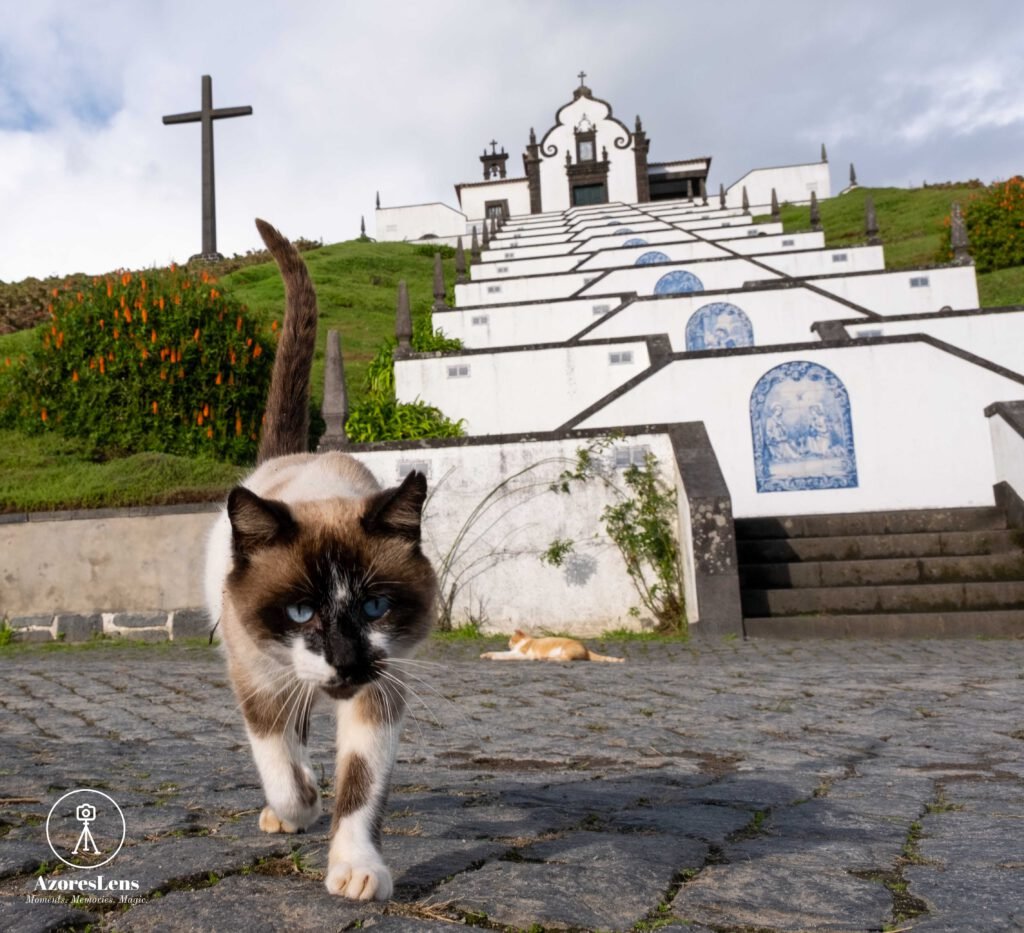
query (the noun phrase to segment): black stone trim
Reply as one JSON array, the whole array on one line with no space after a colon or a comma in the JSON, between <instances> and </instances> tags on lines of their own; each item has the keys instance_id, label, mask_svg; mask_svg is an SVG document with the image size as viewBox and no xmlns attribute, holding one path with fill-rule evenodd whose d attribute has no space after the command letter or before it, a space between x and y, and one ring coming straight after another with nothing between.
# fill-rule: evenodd
<instances>
[{"instance_id":1,"label":"black stone trim","mask_svg":"<svg viewBox=\"0 0 1024 933\"><path fill-rule=\"evenodd\" d=\"M734 519L731 506L731 496L719 463L703 422L673 424L668 430L689 511L694 577L697 599L698 632L702 635L721 636L729 634L746 636L742 613Z\"/></svg>"},{"instance_id":2,"label":"black stone trim","mask_svg":"<svg viewBox=\"0 0 1024 933\"><path fill-rule=\"evenodd\" d=\"M1011 528L1018 529L1024 528L1024 502L1013 487L1004 481L994 484L993 488L996 505L1005 512L1007 523Z\"/></svg>"},{"instance_id":3,"label":"black stone trim","mask_svg":"<svg viewBox=\"0 0 1024 933\"><path fill-rule=\"evenodd\" d=\"M527 176L517 176L515 177L510 177L494 179L486 181L457 183L454 187L457 194L464 188L471 188L511 184L515 183L528 182ZM432 202L436 204L442 202Z\"/></svg>"},{"instance_id":4,"label":"black stone trim","mask_svg":"<svg viewBox=\"0 0 1024 933\"><path fill-rule=\"evenodd\" d=\"M212 513L218 512L224 507L222 502L203 502L156 506L140 506L108 508L8 513L0 514L0 524L32 523L116 518L131 518L181 514Z\"/></svg>"},{"instance_id":5,"label":"black stone trim","mask_svg":"<svg viewBox=\"0 0 1024 933\"><path fill-rule=\"evenodd\" d=\"M989 418L996 416L1001 417L1015 432L1024 438L1024 400L994 402L984 409L984 415Z\"/></svg>"},{"instance_id":6,"label":"black stone trim","mask_svg":"<svg viewBox=\"0 0 1024 933\"><path fill-rule=\"evenodd\" d=\"M711 155L703 157L697 157L690 159L681 159L652 162L648 163L649 167L664 167L672 165L689 164L704 161L709 169L712 159Z\"/></svg>"},{"instance_id":7,"label":"black stone trim","mask_svg":"<svg viewBox=\"0 0 1024 933\"><path fill-rule=\"evenodd\" d=\"M886 315L880 319L884 322L895 322L919 320L926 320L972 316L981 316L995 314L1019 313L1024 311L1024 304L984 307L973 309L954 309L932 312L910 313L898 315ZM844 319L834 322L844 325L853 325L863 323L857 319Z\"/></svg>"},{"instance_id":8,"label":"black stone trim","mask_svg":"<svg viewBox=\"0 0 1024 933\"><path fill-rule=\"evenodd\" d=\"M641 383L668 364L680 361L708 358L726 358L734 356L764 355L791 352L813 352L824 349L840 348L852 350L866 346L922 343L1024 385L1024 376L923 333L885 337L861 338L855 341L824 341L744 347L728 349L676 352L657 366L651 366L632 379L624 383L560 426L558 430L571 430ZM614 339L624 341L630 338L620 337Z\"/></svg>"},{"instance_id":9,"label":"black stone trim","mask_svg":"<svg viewBox=\"0 0 1024 933\"><path fill-rule=\"evenodd\" d=\"M652 348L668 338L666 334L645 334L626 337L612 337L587 340L560 341L544 343L516 345L492 348L467 348L451 351L435 351L411 353L403 357L402 361L439 359L456 360L465 357L533 352L591 346L608 346L626 343L647 342L649 356L653 357L654 352Z\"/></svg>"}]
</instances>

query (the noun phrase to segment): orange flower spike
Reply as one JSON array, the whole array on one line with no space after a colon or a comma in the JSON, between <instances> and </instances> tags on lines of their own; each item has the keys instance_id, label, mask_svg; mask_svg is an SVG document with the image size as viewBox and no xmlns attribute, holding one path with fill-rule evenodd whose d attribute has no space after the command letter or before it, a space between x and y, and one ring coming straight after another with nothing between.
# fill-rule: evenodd
<instances>
[{"instance_id":1,"label":"orange flower spike","mask_svg":"<svg viewBox=\"0 0 1024 933\"><path fill-rule=\"evenodd\" d=\"M100 319L98 323L100 329L103 330L105 326L105 323L103 319Z\"/></svg>"},{"instance_id":2,"label":"orange flower spike","mask_svg":"<svg viewBox=\"0 0 1024 933\"><path fill-rule=\"evenodd\" d=\"M122 286L127 286L131 280L132 276L129 272L126 272L122 275L121 280Z\"/></svg>"},{"instance_id":3,"label":"orange flower spike","mask_svg":"<svg viewBox=\"0 0 1024 933\"><path fill-rule=\"evenodd\" d=\"M198 342L199 341L200 333L200 329L196 328L194 332L193 337L194 342Z\"/></svg>"},{"instance_id":4,"label":"orange flower spike","mask_svg":"<svg viewBox=\"0 0 1024 933\"><path fill-rule=\"evenodd\" d=\"M203 414L198 412L196 422L197 420L197 425L202 426L203 422Z\"/></svg>"},{"instance_id":5,"label":"orange flower spike","mask_svg":"<svg viewBox=\"0 0 1024 933\"><path fill-rule=\"evenodd\" d=\"M164 310L165 304L165 300L164 296L160 296L157 303L160 310Z\"/></svg>"},{"instance_id":6,"label":"orange flower spike","mask_svg":"<svg viewBox=\"0 0 1024 933\"><path fill-rule=\"evenodd\" d=\"M222 383L222 375L219 371L216 376L215 383L216 385L220 386Z\"/></svg>"},{"instance_id":7,"label":"orange flower spike","mask_svg":"<svg viewBox=\"0 0 1024 933\"><path fill-rule=\"evenodd\" d=\"M148 314L146 309L142 307L141 312L141 316L143 324L146 324L148 321Z\"/></svg>"},{"instance_id":8,"label":"orange flower spike","mask_svg":"<svg viewBox=\"0 0 1024 933\"><path fill-rule=\"evenodd\" d=\"M98 361L99 368L101 375L105 375L105 365L104 358L101 356Z\"/></svg>"},{"instance_id":9,"label":"orange flower spike","mask_svg":"<svg viewBox=\"0 0 1024 933\"><path fill-rule=\"evenodd\" d=\"M76 369L72 374L72 380L75 384L79 382L79 375Z\"/></svg>"},{"instance_id":10,"label":"orange flower spike","mask_svg":"<svg viewBox=\"0 0 1024 933\"><path fill-rule=\"evenodd\" d=\"M212 427L211 427L207 429L207 438L212 439L213 435L213 431Z\"/></svg>"},{"instance_id":11,"label":"orange flower spike","mask_svg":"<svg viewBox=\"0 0 1024 933\"><path fill-rule=\"evenodd\" d=\"M253 358L255 359L259 357L262 352L262 348L258 343L253 350Z\"/></svg>"},{"instance_id":12,"label":"orange flower spike","mask_svg":"<svg viewBox=\"0 0 1024 933\"><path fill-rule=\"evenodd\" d=\"M253 341L251 337L246 339L246 346L248 347L252 347Z\"/></svg>"},{"instance_id":13,"label":"orange flower spike","mask_svg":"<svg viewBox=\"0 0 1024 933\"><path fill-rule=\"evenodd\" d=\"M115 327L112 332L113 337L114 341L119 339L119 330ZM62 333L58 339L58 347L62 341Z\"/></svg>"},{"instance_id":14,"label":"orange flower spike","mask_svg":"<svg viewBox=\"0 0 1024 933\"><path fill-rule=\"evenodd\" d=\"M45 423L48 419L48 414L46 408L42 408L40 414L41 420Z\"/></svg>"},{"instance_id":15,"label":"orange flower spike","mask_svg":"<svg viewBox=\"0 0 1024 933\"><path fill-rule=\"evenodd\" d=\"M203 414L205 417L209 417L209 405L204 403Z\"/></svg>"},{"instance_id":16,"label":"orange flower spike","mask_svg":"<svg viewBox=\"0 0 1024 933\"><path fill-rule=\"evenodd\" d=\"M130 324L132 320L132 317L130 309L125 309L124 316L125 322Z\"/></svg>"},{"instance_id":17,"label":"orange flower spike","mask_svg":"<svg viewBox=\"0 0 1024 933\"><path fill-rule=\"evenodd\" d=\"M155 416L158 412L158 402L153 400L152 405L152 412Z\"/></svg>"},{"instance_id":18,"label":"orange flower spike","mask_svg":"<svg viewBox=\"0 0 1024 933\"><path fill-rule=\"evenodd\" d=\"M235 430L236 436L240 436L243 428L241 416L240 414L236 414L235 425Z\"/></svg>"},{"instance_id":19,"label":"orange flower spike","mask_svg":"<svg viewBox=\"0 0 1024 933\"><path fill-rule=\"evenodd\" d=\"M108 298L112 297L113 289L111 280L107 279L106 284L106 292Z\"/></svg>"},{"instance_id":20,"label":"orange flower spike","mask_svg":"<svg viewBox=\"0 0 1024 933\"><path fill-rule=\"evenodd\" d=\"M278 329L278 325L279 327L277 320L273 320L271 324L271 328L272 332L276 332Z\"/></svg>"},{"instance_id":21,"label":"orange flower spike","mask_svg":"<svg viewBox=\"0 0 1024 933\"><path fill-rule=\"evenodd\" d=\"M155 343L157 340L157 335L155 329L151 329L151 343Z\"/></svg>"},{"instance_id":22,"label":"orange flower spike","mask_svg":"<svg viewBox=\"0 0 1024 933\"><path fill-rule=\"evenodd\" d=\"M242 317L238 315L236 322L236 332L241 332L242 326Z\"/></svg>"},{"instance_id":23,"label":"orange flower spike","mask_svg":"<svg viewBox=\"0 0 1024 933\"><path fill-rule=\"evenodd\" d=\"M59 289L55 287L52 290L52 297L57 297L59 293Z\"/></svg>"},{"instance_id":24,"label":"orange flower spike","mask_svg":"<svg viewBox=\"0 0 1024 933\"><path fill-rule=\"evenodd\" d=\"M79 290L76 294L77 301L80 305L83 302L84 298L83 293Z\"/></svg>"}]
</instances>

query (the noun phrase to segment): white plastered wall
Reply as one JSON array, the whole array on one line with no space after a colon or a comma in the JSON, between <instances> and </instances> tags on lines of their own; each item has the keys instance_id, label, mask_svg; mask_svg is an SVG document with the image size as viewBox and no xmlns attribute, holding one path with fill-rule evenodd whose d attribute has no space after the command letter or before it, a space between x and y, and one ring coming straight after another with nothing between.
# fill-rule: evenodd
<instances>
[{"instance_id":1,"label":"white plastered wall","mask_svg":"<svg viewBox=\"0 0 1024 933\"><path fill-rule=\"evenodd\" d=\"M752 170L726 189L726 204L731 207L741 206L743 186L747 189L748 199L751 206L769 206L771 202L771 191L774 186L779 203L789 202L794 204L809 202L812 190L819 200L831 197L829 163L816 162L805 164Z\"/></svg>"},{"instance_id":2,"label":"white plastered wall","mask_svg":"<svg viewBox=\"0 0 1024 933\"><path fill-rule=\"evenodd\" d=\"M376 239L383 242L416 240L428 235L440 238L453 237L465 234L467 230L466 215L440 202L426 204L376 209L375 216Z\"/></svg>"},{"instance_id":3,"label":"white plastered wall","mask_svg":"<svg viewBox=\"0 0 1024 933\"><path fill-rule=\"evenodd\" d=\"M904 342L834 348L734 354L709 358L689 358L673 362L578 425L587 428L672 421L703 420L723 471L736 517L989 505L993 502L994 467L991 441L982 411L991 401L1024 396L1023 385L923 343ZM849 394L859 480L857 488L761 493L756 491L749 407L751 393L761 376L779 364L806 359L826 367L842 380Z\"/></svg>"},{"instance_id":4,"label":"white plastered wall","mask_svg":"<svg viewBox=\"0 0 1024 933\"><path fill-rule=\"evenodd\" d=\"M498 180L465 186L460 189L460 202L466 218L470 222L482 220L485 216L486 202L508 200L509 214L529 214L530 205L528 184L526 178L516 179Z\"/></svg>"}]
</instances>

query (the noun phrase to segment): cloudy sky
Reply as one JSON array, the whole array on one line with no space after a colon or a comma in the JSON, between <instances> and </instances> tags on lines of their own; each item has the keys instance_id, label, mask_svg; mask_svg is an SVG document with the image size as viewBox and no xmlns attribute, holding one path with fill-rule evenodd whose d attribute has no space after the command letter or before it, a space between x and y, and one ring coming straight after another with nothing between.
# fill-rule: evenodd
<instances>
[{"instance_id":1,"label":"cloudy sky","mask_svg":"<svg viewBox=\"0 0 1024 933\"><path fill-rule=\"evenodd\" d=\"M385 0L31 0L2 0L17 13L0 17L0 279L161 264L200 250L199 124L163 126L161 115L199 109L200 75L212 74L215 107L252 105L254 116L216 122L218 248L227 255L257 246L252 217L266 216L290 235L336 241L355 237L363 214L372 236L375 191L386 206L439 200L455 204L453 184L480 178L479 152L492 136L512 154L510 174L521 174L521 153L531 126L543 135L585 69L588 84L628 126L639 112L651 140L652 161L712 155L711 189L730 184L750 168L815 160L824 141L832 164L834 191L843 186L852 160L862 184L905 186L946 179L1000 179L1024 171L1024 23L1019 0L769 0L432 0L428 3Z\"/></svg>"}]
</instances>

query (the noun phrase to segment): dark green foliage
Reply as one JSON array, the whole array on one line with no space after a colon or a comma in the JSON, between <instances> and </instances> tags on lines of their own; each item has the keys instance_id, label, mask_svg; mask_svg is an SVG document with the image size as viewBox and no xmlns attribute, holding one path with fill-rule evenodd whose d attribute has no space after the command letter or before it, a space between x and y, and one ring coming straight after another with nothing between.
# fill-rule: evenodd
<instances>
[{"instance_id":1,"label":"dark green foliage","mask_svg":"<svg viewBox=\"0 0 1024 933\"><path fill-rule=\"evenodd\" d=\"M606 531L624 558L627 572L634 583L643 604L654 616L659 632L677 632L686 630L685 601L678 544L672 529L677 519L677 493L660 480L657 471L657 459L649 452L643 467L631 466L625 471L624 481L629 492L618 504L606 506L602 516Z\"/></svg>"},{"instance_id":2,"label":"dark green foliage","mask_svg":"<svg viewBox=\"0 0 1024 933\"><path fill-rule=\"evenodd\" d=\"M52 288L47 310L50 323L36 331L35 347L19 358L4 357L0 382L0 424L30 433L54 431L86 442L106 457L144 451L206 456L238 463L253 459L272 365L274 341L272 333L260 333L240 305L226 299L209 273L174 268L96 277L85 283Z\"/></svg>"},{"instance_id":3,"label":"dark green foliage","mask_svg":"<svg viewBox=\"0 0 1024 933\"><path fill-rule=\"evenodd\" d=\"M352 407L345 428L349 441L360 443L390 440L405 440L458 437L463 435L462 422L452 422L437 408L419 400L411 403L398 402L395 396L394 373L394 351L396 344L394 338L388 338L380 347L367 369L366 391L363 399ZM461 349L461 341L445 337L442 332L434 333L431 316L429 312L414 317L412 343L416 352L447 351Z\"/></svg>"}]
</instances>

